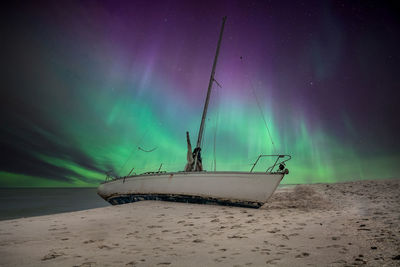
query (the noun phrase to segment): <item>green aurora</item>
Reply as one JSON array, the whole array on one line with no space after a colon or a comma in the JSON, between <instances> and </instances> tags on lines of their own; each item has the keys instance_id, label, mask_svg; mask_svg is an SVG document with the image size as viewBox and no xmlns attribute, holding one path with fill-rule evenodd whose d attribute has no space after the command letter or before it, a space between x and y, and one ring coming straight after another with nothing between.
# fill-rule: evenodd
<instances>
[{"instance_id":1,"label":"green aurora","mask_svg":"<svg viewBox=\"0 0 400 267\"><path fill-rule=\"evenodd\" d=\"M186 163L186 131L190 132L192 144L196 141L221 17L220 10L206 15L198 8L184 3L182 9L168 8L160 3L158 7L115 4L115 8L100 2L72 2L61 5L27 4L10 10L4 20L6 41L3 49L5 66L2 70L5 80L1 94L1 140L0 187L95 187L106 178L105 172L111 171L117 176L125 176L132 170L138 174L149 171L157 171L162 163L161 171L182 171ZM249 171L259 154L290 154L293 159L286 164L290 172L283 180L282 184L327 183L363 179L397 178L400 171L400 153L398 113L399 37L391 29L398 29L398 21L387 14L385 24L379 19L381 11L360 6L361 14L342 14L338 7L321 3L312 17L299 5L296 14L288 13L285 5L276 4L268 8L259 3L246 7L232 5L230 9L222 8L228 17L216 77L222 88L214 85L202 148L203 164L206 170ZM366 17L375 28L368 31L356 16ZM265 171L273 162L263 159L255 171ZM271 137L263 121L264 115Z\"/></svg>"}]
</instances>

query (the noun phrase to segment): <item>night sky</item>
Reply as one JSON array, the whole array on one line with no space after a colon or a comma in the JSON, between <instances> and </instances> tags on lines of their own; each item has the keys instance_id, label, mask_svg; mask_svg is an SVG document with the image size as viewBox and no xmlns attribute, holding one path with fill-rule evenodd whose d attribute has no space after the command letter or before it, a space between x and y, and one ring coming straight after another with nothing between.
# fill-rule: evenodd
<instances>
[{"instance_id":1,"label":"night sky","mask_svg":"<svg viewBox=\"0 0 400 267\"><path fill-rule=\"evenodd\" d=\"M193 145L196 140L218 36L223 16L227 18L215 79L223 88L214 85L206 127L203 151L203 164L207 170L214 170L214 137L217 170L248 171L259 154L283 153L292 155L293 159L288 164L290 174L284 178L283 183L311 183L400 177L399 107L400 103L400 10L392 1L317 1L140 1L28 1L2 7L1 72L0 186L95 186L105 178L104 172L111 170L117 175L125 175L133 168L136 173L159 170L172 171L182 171L186 162L186 131L190 132ZM262 161L258 171L265 170L270 162ZM263 115L268 126L274 146L263 121Z\"/></svg>"}]
</instances>

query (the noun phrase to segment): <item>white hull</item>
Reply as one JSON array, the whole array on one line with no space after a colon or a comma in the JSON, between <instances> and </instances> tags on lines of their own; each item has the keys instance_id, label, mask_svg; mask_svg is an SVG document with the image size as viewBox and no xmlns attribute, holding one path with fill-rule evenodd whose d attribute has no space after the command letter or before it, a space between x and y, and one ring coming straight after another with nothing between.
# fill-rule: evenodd
<instances>
[{"instance_id":1,"label":"white hull","mask_svg":"<svg viewBox=\"0 0 400 267\"><path fill-rule=\"evenodd\" d=\"M260 173L238 172L178 172L174 173L158 173L137 175L114 180L101 184L98 189L98 194L107 201L113 204L120 204L144 200L161 200L200 203L215 203L228 205L247 206L258 207L264 204L276 189L280 182L284 178L284 173Z\"/></svg>"}]
</instances>

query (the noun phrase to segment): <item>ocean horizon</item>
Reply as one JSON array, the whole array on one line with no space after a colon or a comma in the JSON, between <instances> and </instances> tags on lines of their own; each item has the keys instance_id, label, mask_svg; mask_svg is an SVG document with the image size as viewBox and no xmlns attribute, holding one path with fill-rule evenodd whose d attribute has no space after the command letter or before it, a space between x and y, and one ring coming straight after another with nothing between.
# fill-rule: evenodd
<instances>
[{"instance_id":1,"label":"ocean horizon","mask_svg":"<svg viewBox=\"0 0 400 267\"><path fill-rule=\"evenodd\" d=\"M93 187L94 188L0 188L0 220L16 219L26 217L38 216L77 211L109 206L110 204L97 195L97 188Z\"/></svg>"}]
</instances>

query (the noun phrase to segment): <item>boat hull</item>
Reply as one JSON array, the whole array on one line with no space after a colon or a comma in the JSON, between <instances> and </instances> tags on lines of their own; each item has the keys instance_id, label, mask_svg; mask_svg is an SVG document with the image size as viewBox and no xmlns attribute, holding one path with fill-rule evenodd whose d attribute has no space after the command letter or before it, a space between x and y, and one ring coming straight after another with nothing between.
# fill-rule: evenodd
<instances>
[{"instance_id":1,"label":"boat hull","mask_svg":"<svg viewBox=\"0 0 400 267\"><path fill-rule=\"evenodd\" d=\"M176 173L158 173L137 175L113 180L101 184L98 189L98 194L105 200L114 205L146 200L156 200L208 204L216 204L249 207L257 208L263 205L271 196L285 175L282 173L260 173L238 172L178 172Z\"/></svg>"}]
</instances>

